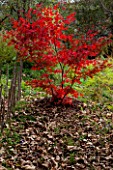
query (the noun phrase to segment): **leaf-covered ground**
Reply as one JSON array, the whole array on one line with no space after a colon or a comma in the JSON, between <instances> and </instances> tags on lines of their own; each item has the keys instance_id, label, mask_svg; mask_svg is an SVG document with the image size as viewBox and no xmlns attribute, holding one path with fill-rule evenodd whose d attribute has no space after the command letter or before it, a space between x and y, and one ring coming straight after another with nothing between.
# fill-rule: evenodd
<instances>
[{"instance_id":1,"label":"leaf-covered ground","mask_svg":"<svg viewBox=\"0 0 113 170\"><path fill-rule=\"evenodd\" d=\"M99 109L93 110L92 107L78 101L74 101L73 106L69 107L58 106L58 107L51 105L48 100L38 100L26 108L25 108L18 112L16 112L11 124L11 131L6 128L4 130L3 136L1 137L0 148L0 170L64 170L113 170L113 113L105 109Z\"/></svg>"}]
</instances>

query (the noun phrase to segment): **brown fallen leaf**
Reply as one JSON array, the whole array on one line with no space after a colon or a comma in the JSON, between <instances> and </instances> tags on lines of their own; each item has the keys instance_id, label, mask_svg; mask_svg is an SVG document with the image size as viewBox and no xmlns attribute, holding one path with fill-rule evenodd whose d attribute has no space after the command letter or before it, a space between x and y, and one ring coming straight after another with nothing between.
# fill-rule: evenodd
<instances>
[{"instance_id":1,"label":"brown fallen leaf","mask_svg":"<svg viewBox=\"0 0 113 170\"><path fill-rule=\"evenodd\" d=\"M8 170L6 168L0 165L0 170Z\"/></svg>"},{"instance_id":2,"label":"brown fallen leaf","mask_svg":"<svg viewBox=\"0 0 113 170\"><path fill-rule=\"evenodd\" d=\"M33 165L25 165L21 167L24 168L26 170L35 170L35 166Z\"/></svg>"}]
</instances>

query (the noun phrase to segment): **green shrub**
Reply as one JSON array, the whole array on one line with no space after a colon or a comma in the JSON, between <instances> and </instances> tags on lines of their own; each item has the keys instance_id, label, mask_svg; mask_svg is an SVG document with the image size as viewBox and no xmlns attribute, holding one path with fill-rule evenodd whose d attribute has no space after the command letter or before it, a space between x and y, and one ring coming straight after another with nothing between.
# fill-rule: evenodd
<instances>
[{"instance_id":1,"label":"green shrub","mask_svg":"<svg viewBox=\"0 0 113 170\"><path fill-rule=\"evenodd\" d=\"M7 41L3 39L5 38L4 37L5 33L1 31L0 34L0 65L2 65L8 62L12 62L10 61L15 60L17 52L15 51L14 46L11 45L10 47L8 44L8 39Z\"/></svg>"},{"instance_id":2,"label":"green shrub","mask_svg":"<svg viewBox=\"0 0 113 170\"><path fill-rule=\"evenodd\" d=\"M76 87L75 88L79 91L84 94L83 100L87 102L89 101L93 101L93 102L102 104L109 105L112 103L113 103L113 67L109 68L107 68L104 70L95 75L93 78L87 78L87 80L85 80L81 79L82 84ZM109 62L112 64L113 62L113 60Z\"/></svg>"}]
</instances>

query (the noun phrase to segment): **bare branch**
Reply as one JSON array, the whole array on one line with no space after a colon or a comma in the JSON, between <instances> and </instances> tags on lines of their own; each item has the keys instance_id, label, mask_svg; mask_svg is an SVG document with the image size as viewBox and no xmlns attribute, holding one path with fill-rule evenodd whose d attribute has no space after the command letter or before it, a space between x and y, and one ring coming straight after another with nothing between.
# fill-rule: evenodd
<instances>
[{"instance_id":1,"label":"bare branch","mask_svg":"<svg viewBox=\"0 0 113 170\"><path fill-rule=\"evenodd\" d=\"M4 20L8 18L8 16L5 16L4 18L0 20L0 26L4 21Z\"/></svg>"},{"instance_id":2,"label":"bare branch","mask_svg":"<svg viewBox=\"0 0 113 170\"><path fill-rule=\"evenodd\" d=\"M107 8L104 3L103 0L99 0L100 4L104 11L108 13L108 14L112 14L113 16L113 11Z\"/></svg>"}]
</instances>

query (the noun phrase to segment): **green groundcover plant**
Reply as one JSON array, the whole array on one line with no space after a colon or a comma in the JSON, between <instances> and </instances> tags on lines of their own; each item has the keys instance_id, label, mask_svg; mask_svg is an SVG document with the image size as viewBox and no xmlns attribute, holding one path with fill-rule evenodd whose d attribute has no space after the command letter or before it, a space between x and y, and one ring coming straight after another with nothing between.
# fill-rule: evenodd
<instances>
[{"instance_id":1,"label":"green groundcover plant","mask_svg":"<svg viewBox=\"0 0 113 170\"><path fill-rule=\"evenodd\" d=\"M80 86L76 87L75 88L80 92L84 94L84 99L87 103L87 101L93 101L96 105L97 103L100 104L105 105L109 108L111 108L111 106L113 103L113 67L108 68L110 67L106 68L102 71L93 76L93 78L87 78L87 80L83 80L83 79L81 80L82 84ZM110 59L109 62L110 62L112 66L113 65L112 62L113 64L113 59Z\"/></svg>"}]
</instances>

